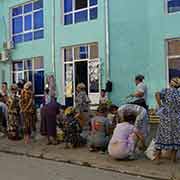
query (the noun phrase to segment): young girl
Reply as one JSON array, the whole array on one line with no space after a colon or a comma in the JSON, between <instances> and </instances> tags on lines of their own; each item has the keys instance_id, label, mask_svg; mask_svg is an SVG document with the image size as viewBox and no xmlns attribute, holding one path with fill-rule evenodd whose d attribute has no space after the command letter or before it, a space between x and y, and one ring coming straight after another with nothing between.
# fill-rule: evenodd
<instances>
[{"instance_id":1,"label":"young girl","mask_svg":"<svg viewBox=\"0 0 180 180\"><path fill-rule=\"evenodd\" d=\"M114 158L117 159L123 159L131 157L133 155L135 148L136 141L138 138L141 142L143 146L145 146L144 143L143 138L140 132L136 129L134 125L133 125L136 119L136 115L130 111L126 110L128 111L124 111L123 118L124 116L124 122L117 124L116 128L115 129L111 140L110 141L108 148L109 155Z\"/></svg>"}]
</instances>

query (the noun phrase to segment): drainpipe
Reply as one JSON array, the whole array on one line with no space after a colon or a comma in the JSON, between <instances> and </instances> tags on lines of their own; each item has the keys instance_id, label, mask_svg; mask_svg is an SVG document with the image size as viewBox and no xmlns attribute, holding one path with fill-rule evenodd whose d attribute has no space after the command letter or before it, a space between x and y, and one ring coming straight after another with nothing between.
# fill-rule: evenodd
<instances>
[{"instance_id":1,"label":"drainpipe","mask_svg":"<svg viewBox=\"0 0 180 180\"><path fill-rule=\"evenodd\" d=\"M109 58L110 60L109 55L110 57L109 48L109 0L105 0L105 42L106 40L105 46L106 52L105 52L106 68L106 77L107 81L110 80L110 63Z\"/></svg>"},{"instance_id":2,"label":"drainpipe","mask_svg":"<svg viewBox=\"0 0 180 180\"><path fill-rule=\"evenodd\" d=\"M55 68L56 67L55 64L55 0L52 0L52 30L51 28L52 34L52 38L51 36L52 40L51 44L52 54L52 58L51 56L52 60L52 70L54 77L56 77L56 73Z\"/></svg>"}]
</instances>

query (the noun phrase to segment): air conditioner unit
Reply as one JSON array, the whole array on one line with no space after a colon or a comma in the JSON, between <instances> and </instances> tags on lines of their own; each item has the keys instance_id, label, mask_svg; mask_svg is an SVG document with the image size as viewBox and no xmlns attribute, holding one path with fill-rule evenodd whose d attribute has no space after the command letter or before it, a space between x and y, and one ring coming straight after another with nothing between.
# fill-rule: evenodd
<instances>
[{"instance_id":1,"label":"air conditioner unit","mask_svg":"<svg viewBox=\"0 0 180 180\"><path fill-rule=\"evenodd\" d=\"M5 50L9 50L14 49L14 42L12 41L7 41L3 43L3 47Z\"/></svg>"},{"instance_id":2,"label":"air conditioner unit","mask_svg":"<svg viewBox=\"0 0 180 180\"><path fill-rule=\"evenodd\" d=\"M9 59L9 55L8 51L2 51L0 54L0 61L8 61Z\"/></svg>"}]
</instances>

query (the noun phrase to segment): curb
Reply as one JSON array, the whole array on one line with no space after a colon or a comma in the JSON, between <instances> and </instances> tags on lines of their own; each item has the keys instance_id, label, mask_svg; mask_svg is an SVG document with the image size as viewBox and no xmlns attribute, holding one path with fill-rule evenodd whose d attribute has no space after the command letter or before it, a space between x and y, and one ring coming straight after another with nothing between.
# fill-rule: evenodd
<instances>
[{"instance_id":1,"label":"curb","mask_svg":"<svg viewBox=\"0 0 180 180\"><path fill-rule=\"evenodd\" d=\"M133 176L145 178L149 178L155 180L169 180L172 178L170 177L165 177L153 175L147 175L142 173L134 172L126 170L117 170L110 167L99 167L98 165L94 164L90 164L89 162L85 162L68 160L59 159L47 157L42 153L39 153L39 155L34 155L30 153L14 152L7 150L0 150L1 153L9 154L14 155L23 156L33 158L44 160L57 162L64 163L72 165L74 165L83 167L87 167L102 170L116 173L128 175Z\"/></svg>"}]
</instances>

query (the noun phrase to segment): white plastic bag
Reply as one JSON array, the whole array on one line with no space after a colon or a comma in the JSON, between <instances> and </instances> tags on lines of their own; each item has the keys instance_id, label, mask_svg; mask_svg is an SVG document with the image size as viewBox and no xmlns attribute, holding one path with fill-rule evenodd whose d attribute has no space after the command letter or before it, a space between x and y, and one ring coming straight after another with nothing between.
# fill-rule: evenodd
<instances>
[{"instance_id":1,"label":"white plastic bag","mask_svg":"<svg viewBox=\"0 0 180 180\"><path fill-rule=\"evenodd\" d=\"M151 143L150 144L145 152L146 157L151 160L154 160L155 158L156 149L155 148L155 139L152 139Z\"/></svg>"}]
</instances>

